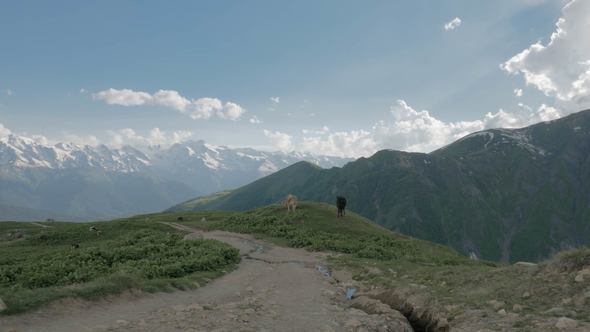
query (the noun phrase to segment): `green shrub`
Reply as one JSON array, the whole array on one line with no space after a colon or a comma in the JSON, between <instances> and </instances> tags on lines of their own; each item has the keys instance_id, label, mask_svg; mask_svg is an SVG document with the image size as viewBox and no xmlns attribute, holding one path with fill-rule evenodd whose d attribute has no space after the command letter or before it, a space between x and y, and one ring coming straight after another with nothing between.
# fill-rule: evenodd
<instances>
[{"instance_id":1,"label":"green shrub","mask_svg":"<svg viewBox=\"0 0 590 332\"><path fill-rule=\"evenodd\" d=\"M304 210L282 216L270 215L262 215L255 211L232 216L222 221L214 223L212 227L233 232L259 234L275 238L287 240L288 246L304 248L315 251L329 251L350 254L356 257L380 260L389 260L404 259L417 262L432 262L432 257L423 254L424 248L419 245L417 241L404 238L385 235L359 234L340 232L331 232L315 229L313 227L307 228L305 223L308 218ZM445 264L454 264L455 255L449 260L444 254L434 263Z\"/></svg>"},{"instance_id":2,"label":"green shrub","mask_svg":"<svg viewBox=\"0 0 590 332\"><path fill-rule=\"evenodd\" d=\"M151 229L133 232L112 240L99 242L91 246L74 250L64 246L56 250L38 250L18 260L0 261L0 289L16 286L31 289L88 282L98 278L121 272L146 279L167 278L178 278L200 271L211 271L220 269L239 260L238 250L214 240L182 241L182 236L175 234L165 234ZM53 243L55 239L51 234L42 234L31 241L32 243L47 242Z\"/></svg>"}]
</instances>

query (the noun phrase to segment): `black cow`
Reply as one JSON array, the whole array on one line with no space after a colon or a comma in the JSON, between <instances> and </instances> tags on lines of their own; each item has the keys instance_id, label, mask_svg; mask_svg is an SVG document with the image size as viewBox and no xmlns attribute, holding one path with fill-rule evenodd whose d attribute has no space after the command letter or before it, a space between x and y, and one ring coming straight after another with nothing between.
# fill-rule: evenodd
<instances>
[{"instance_id":1,"label":"black cow","mask_svg":"<svg viewBox=\"0 0 590 332\"><path fill-rule=\"evenodd\" d=\"M345 208L347 203L346 198L345 198L341 196L337 196L336 203L338 211L337 217L344 217L345 215Z\"/></svg>"}]
</instances>

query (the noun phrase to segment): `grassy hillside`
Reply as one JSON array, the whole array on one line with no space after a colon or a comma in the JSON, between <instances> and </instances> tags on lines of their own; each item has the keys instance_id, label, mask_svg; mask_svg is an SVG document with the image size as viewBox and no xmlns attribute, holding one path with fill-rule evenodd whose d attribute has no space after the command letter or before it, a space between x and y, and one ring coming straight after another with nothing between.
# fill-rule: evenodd
<instances>
[{"instance_id":1,"label":"grassy hillside","mask_svg":"<svg viewBox=\"0 0 590 332\"><path fill-rule=\"evenodd\" d=\"M394 233L354 213L348 213L346 218L336 218L336 207L324 203L300 202L296 212L287 214L285 208L279 204L274 204L242 213L213 211L165 213L135 217L137 221L148 219L168 221L175 221L179 217L183 217L183 223L207 230L216 229L242 233L255 234L280 244L317 251L326 251L349 254L355 257L385 260L401 260L439 265L472 264L473 262L445 246Z\"/></svg>"},{"instance_id":2,"label":"grassy hillside","mask_svg":"<svg viewBox=\"0 0 590 332\"><path fill-rule=\"evenodd\" d=\"M415 237L447 245L465 254L473 252L482 258L499 261L538 261L566 248L590 244L590 207L587 203L590 199L590 193L586 190L590 185L590 111L583 111L558 120L520 129L494 129L470 135L444 148L428 154L383 150L368 158L361 158L340 168L320 169L300 163L233 191L220 198L194 205L191 209L202 210L210 209L242 211L277 202L288 194L296 194L300 199L333 203L337 195L347 196L349 209L390 229ZM187 208L178 206L171 210L179 211Z\"/></svg>"},{"instance_id":3,"label":"grassy hillside","mask_svg":"<svg viewBox=\"0 0 590 332\"><path fill-rule=\"evenodd\" d=\"M587 287L590 276L582 282L574 280L590 268L590 249L583 248L561 252L550 260L537 264L520 264L512 265L487 261L473 261L444 246L394 233L354 213L349 213L344 219L336 218L336 207L322 203L302 202L296 213L287 214L285 208L277 204L263 207L245 212L224 212L200 211L150 215L151 219L174 221L182 215L182 223L204 229L218 229L251 234L284 245L334 253L329 259L331 269L350 271L355 280L370 288L375 287L385 293L392 291L401 298L420 308L447 318L453 326L461 326L474 331L482 329L518 331L554 330L552 320L564 316L583 322L590 322L590 294ZM138 220L147 218L141 215Z\"/></svg>"},{"instance_id":4,"label":"grassy hillside","mask_svg":"<svg viewBox=\"0 0 590 332\"><path fill-rule=\"evenodd\" d=\"M215 241L182 241L175 231L160 222L175 222L206 230L217 229L250 234L281 245L332 253L327 257L331 271L348 271L357 285L362 284L362 292L375 288L384 294L391 291L415 306L444 317L454 326L467 326L466 330L492 329L497 330L531 331L528 327L540 325L562 316L573 318L581 322L590 322L590 294L587 283L590 279L590 250L585 248L564 252L541 264L511 265L486 261L473 261L444 246L394 233L354 213L350 213L344 218L336 218L336 207L322 203L302 202L295 213L286 213L285 207L275 204L244 212L204 211L151 214L107 222L95 223L102 233L99 237L88 231L89 224L51 223L52 228L43 228L31 223L0 222L0 296L9 306L7 313L22 311L56 299L68 296L95 298L129 289L156 290L193 287L195 281L200 283L231 268L238 258L236 250ZM15 240L8 235L17 231L24 235L23 239ZM80 249L71 249L71 243L80 243ZM536 330L551 330L552 325Z\"/></svg>"},{"instance_id":5,"label":"grassy hillside","mask_svg":"<svg viewBox=\"0 0 590 332\"><path fill-rule=\"evenodd\" d=\"M46 223L47 228L24 222L0 222L0 297L8 307L2 314L8 314L26 310L63 297L94 298L131 289L150 291L195 287L195 282L203 283L204 279L214 277L231 268L239 260L237 250L223 243L211 240L182 241L182 236L160 223L119 220L92 224L100 230L101 234L89 231L89 224L63 223L58 222ZM80 248L71 248L76 243Z\"/></svg>"},{"instance_id":6,"label":"grassy hillside","mask_svg":"<svg viewBox=\"0 0 590 332\"><path fill-rule=\"evenodd\" d=\"M214 210L231 210L242 211L279 202L286 196L283 193L285 188L297 188L308 182L308 181L323 171L319 166L303 161L294 164L280 171L258 180L244 187L239 188L230 192L225 192L197 198L173 207L167 210L167 212L205 209Z\"/></svg>"},{"instance_id":7,"label":"grassy hillside","mask_svg":"<svg viewBox=\"0 0 590 332\"><path fill-rule=\"evenodd\" d=\"M20 312L63 297L95 298L129 289L138 289L149 291L194 287L194 282L202 283L204 279L215 277L238 261L237 250L214 240L182 241L181 234L161 222L169 221L177 222L177 217L182 216L185 224L204 229L219 229L257 235L280 244L312 250L347 254L352 257L385 261L402 261L440 266L441 265L475 264L451 250L440 245L395 234L353 213L342 219L337 217L335 208L326 204L303 202L295 213L286 214L282 205L272 205L244 213L214 212L171 213L140 215L131 218L87 224L56 222L35 224L26 222L0 222L0 297L9 307L3 314ZM100 236L88 229L91 224L100 229ZM75 243L80 248L72 248Z\"/></svg>"}]
</instances>

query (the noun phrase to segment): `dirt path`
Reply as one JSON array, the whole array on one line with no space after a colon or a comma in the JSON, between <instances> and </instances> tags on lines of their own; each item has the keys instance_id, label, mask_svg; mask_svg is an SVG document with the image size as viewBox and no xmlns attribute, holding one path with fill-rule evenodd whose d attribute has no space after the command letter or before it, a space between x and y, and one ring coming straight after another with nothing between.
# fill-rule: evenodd
<instances>
[{"instance_id":1,"label":"dirt path","mask_svg":"<svg viewBox=\"0 0 590 332\"><path fill-rule=\"evenodd\" d=\"M198 238L209 238L225 242L239 249L242 256L241 262L236 270L198 289L171 293L144 294L140 296L124 295L96 302L67 300L27 314L0 318L0 330L11 331L180 331L410 331L409 326L403 317L391 313L378 315L351 308L345 298L346 289L324 273L324 254L308 252L304 250L274 246L246 235L219 231L202 232L177 223L166 223L172 227L191 232L184 237L188 240Z\"/></svg>"}]
</instances>

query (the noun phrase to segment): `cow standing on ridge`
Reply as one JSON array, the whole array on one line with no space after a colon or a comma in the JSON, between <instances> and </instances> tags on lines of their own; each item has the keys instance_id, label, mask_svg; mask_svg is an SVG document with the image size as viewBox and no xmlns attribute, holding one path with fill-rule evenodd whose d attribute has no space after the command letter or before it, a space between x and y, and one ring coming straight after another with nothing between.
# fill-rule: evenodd
<instances>
[{"instance_id":1,"label":"cow standing on ridge","mask_svg":"<svg viewBox=\"0 0 590 332\"><path fill-rule=\"evenodd\" d=\"M287 212L293 211L294 213L298 203L298 201L296 196L289 194L285 200L284 202L284 206L287 207Z\"/></svg>"},{"instance_id":2,"label":"cow standing on ridge","mask_svg":"<svg viewBox=\"0 0 590 332\"><path fill-rule=\"evenodd\" d=\"M338 211L337 217L344 217L345 215L345 208L347 203L346 198L345 198L341 196L337 196L336 203Z\"/></svg>"}]
</instances>

